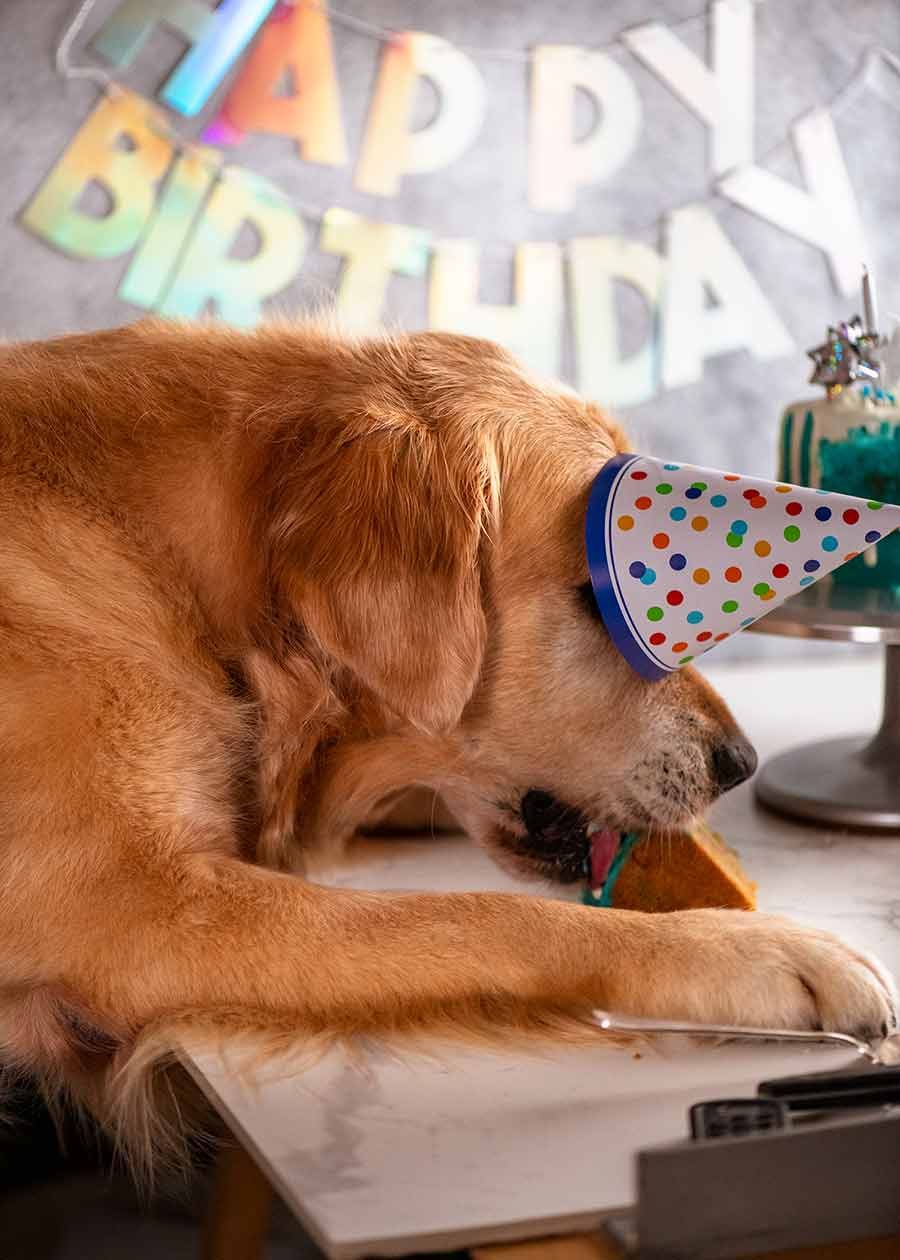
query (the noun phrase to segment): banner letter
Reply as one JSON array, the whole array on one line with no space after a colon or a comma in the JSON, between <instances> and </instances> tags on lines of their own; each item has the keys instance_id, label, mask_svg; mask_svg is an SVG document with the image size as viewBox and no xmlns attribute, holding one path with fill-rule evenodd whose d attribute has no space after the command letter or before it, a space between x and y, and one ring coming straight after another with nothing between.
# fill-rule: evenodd
<instances>
[{"instance_id":1,"label":"banner letter","mask_svg":"<svg viewBox=\"0 0 900 1260\"><path fill-rule=\"evenodd\" d=\"M124 301L152 310L162 298L168 286L169 279L191 230L198 211L217 176L221 160L216 151L195 146L180 153L172 167L152 218L118 290L118 296Z\"/></svg>"},{"instance_id":2,"label":"banner letter","mask_svg":"<svg viewBox=\"0 0 900 1260\"><path fill-rule=\"evenodd\" d=\"M214 22L214 14L209 5L198 0L124 0L108 18L92 41L93 48L119 69L127 69L140 51L155 26L163 21L192 45L207 34Z\"/></svg>"},{"instance_id":3,"label":"banner letter","mask_svg":"<svg viewBox=\"0 0 900 1260\"><path fill-rule=\"evenodd\" d=\"M625 162L637 142L641 118L640 99L628 74L610 57L574 46L546 45L536 47L532 62L529 173L529 201L535 209L558 212L574 208L577 185L606 180ZM578 87L589 93L598 107L600 120L588 137L576 142L574 131L575 92Z\"/></svg>"},{"instance_id":4,"label":"banner letter","mask_svg":"<svg viewBox=\"0 0 900 1260\"><path fill-rule=\"evenodd\" d=\"M342 328L351 333L364 334L375 332L380 324L388 282L392 271L409 276L423 276L427 268L430 233L426 231L395 224L369 221L349 211L332 207L323 216L319 245L323 251L340 255L346 259L337 293L335 308Z\"/></svg>"},{"instance_id":5,"label":"banner letter","mask_svg":"<svg viewBox=\"0 0 900 1260\"><path fill-rule=\"evenodd\" d=\"M846 297L858 291L861 265L869 255L857 202L831 116L827 109L815 109L792 127L792 137L808 192L757 165L743 166L719 182L718 189L733 202L820 249L826 256L836 289Z\"/></svg>"},{"instance_id":6,"label":"banner letter","mask_svg":"<svg viewBox=\"0 0 900 1260\"><path fill-rule=\"evenodd\" d=\"M93 41L93 47L120 69L126 68L133 60L158 22L165 21L193 45L163 87L161 97L168 105L186 115L197 114L257 31L276 0L222 0L215 9L194 0L125 0L105 23Z\"/></svg>"},{"instance_id":7,"label":"banner letter","mask_svg":"<svg viewBox=\"0 0 900 1260\"><path fill-rule=\"evenodd\" d=\"M24 226L68 254L84 258L111 258L132 250L152 212L156 185L168 166L174 150L163 136L161 118L155 123L151 108L140 97L118 89L97 104L22 215ZM79 198L89 184L98 183L111 199L112 207L106 215L92 215L76 207ZM120 137L127 136L134 147L127 151L116 144Z\"/></svg>"},{"instance_id":8,"label":"banner letter","mask_svg":"<svg viewBox=\"0 0 900 1260\"><path fill-rule=\"evenodd\" d=\"M429 325L432 329L464 333L496 340L518 355L536 372L555 377L560 373L563 300L561 249L557 243L524 243L516 249L514 271L515 299L513 305L491 305L478 302L479 274L477 247L473 240L443 240L436 244L433 255L429 296Z\"/></svg>"},{"instance_id":9,"label":"banner letter","mask_svg":"<svg viewBox=\"0 0 900 1260\"><path fill-rule=\"evenodd\" d=\"M744 348L763 361L789 353L794 348L791 337L713 214L699 204L675 210L668 219L668 256L662 306L663 384L668 389L700 380L705 358ZM707 290L718 302L711 308L706 301Z\"/></svg>"},{"instance_id":10,"label":"banner letter","mask_svg":"<svg viewBox=\"0 0 900 1260\"><path fill-rule=\"evenodd\" d=\"M359 190L388 197L397 193L401 174L425 173L445 167L462 154L479 132L484 119L485 95L483 79L471 60L444 40L425 33L406 31L385 47L355 180ZM437 114L428 125L416 131L409 131L416 84L420 75L429 79L438 91L440 102Z\"/></svg>"},{"instance_id":11,"label":"banner letter","mask_svg":"<svg viewBox=\"0 0 900 1260\"><path fill-rule=\"evenodd\" d=\"M712 69L663 24L655 22L624 31L621 37L626 46L658 76L692 110L711 128L711 166L716 175L753 159L754 65L754 5L752 0L716 0L712 7Z\"/></svg>"},{"instance_id":12,"label":"banner letter","mask_svg":"<svg viewBox=\"0 0 900 1260\"><path fill-rule=\"evenodd\" d=\"M238 168L226 168L215 186L188 244L165 298L157 308L160 314L190 318L200 315L208 302L213 302L221 319L248 328L258 322L262 312L261 301L290 284L299 269L306 249L306 232L301 220L280 191L263 178ZM245 259L228 256L244 223L249 223L259 236L259 247L252 257Z\"/></svg>"},{"instance_id":13,"label":"banner letter","mask_svg":"<svg viewBox=\"0 0 900 1260\"><path fill-rule=\"evenodd\" d=\"M642 243L615 236L576 239L570 242L569 279L572 293L578 385L582 392L610 407L634 405L652 397L658 389L658 311L663 286L664 262L657 252ZM649 311L650 335L642 347L624 359L620 354L614 284L616 280L628 284L641 295Z\"/></svg>"},{"instance_id":14,"label":"banner letter","mask_svg":"<svg viewBox=\"0 0 900 1260\"><path fill-rule=\"evenodd\" d=\"M242 141L246 131L261 131L293 137L303 159L334 166L346 165L348 158L327 13L316 3L299 0L293 5L277 5L252 48L217 117L206 127L202 138L209 143L233 145ZM288 73L296 94L285 96L275 95L277 86Z\"/></svg>"}]
</instances>

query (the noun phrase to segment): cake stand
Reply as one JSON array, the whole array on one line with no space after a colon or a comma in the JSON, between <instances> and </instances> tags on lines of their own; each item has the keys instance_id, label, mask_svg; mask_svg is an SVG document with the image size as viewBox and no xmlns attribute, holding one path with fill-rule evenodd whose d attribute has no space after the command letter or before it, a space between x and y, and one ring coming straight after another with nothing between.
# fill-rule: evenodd
<instances>
[{"instance_id":1,"label":"cake stand","mask_svg":"<svg viewBox=\"0 0 900 1260\"><path fill-rule=\"evenodd\" d=\"M831 826L900 832L900 596L892 591L837 585L827 578L788 600L751 627L757 633L880 644L884 647L884 701L881 727L875 735L846 737L813 743L786 752L766 762L756 780L756 796L761 803L780 814Z\"/></svg>"}]
</instances>

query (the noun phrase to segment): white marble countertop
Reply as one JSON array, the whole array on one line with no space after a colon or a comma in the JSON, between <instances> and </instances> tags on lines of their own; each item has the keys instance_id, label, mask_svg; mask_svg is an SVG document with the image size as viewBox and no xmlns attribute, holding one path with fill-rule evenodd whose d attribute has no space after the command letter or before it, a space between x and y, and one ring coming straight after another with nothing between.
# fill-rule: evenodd
<instances>
[{"instance_id":1,"label":"white marble countertop","mask_svg":"<svg viewBox=\"0 0 900 1260\"><path fill-rule=\"evenodd\" d=\"M848 1061L845 1053L822 1047L799 1050L775 1046L681 1047L642 1052L604 1048L550 1052L539 1057L445 1049L434 1059L369 1050L354 1064L335 1052L305 1072L276 1065L257 1071L250 1086L228 1068L235 1049L186 1056L187 1065L323 1250L336 1260L374 1254L398 1255L593 1227L605 1214L633 1203L632 1159L638 1148L685 1136L687 1107L704 1098L754 1093L760 1078L839 1066ZM760 906L831 930L878 955L900 974L900 838L841 834L790 823L756 809L747 784L718 803L711 818L741 854L759 885ZM876 728L881 682L877 658L848 649L846 655L810 665L768 663L707 669L764 758L803 741ZM372 888L521 889L464 839L368 841L360 844L331 882Z\"/></svg>"}]
</instances>

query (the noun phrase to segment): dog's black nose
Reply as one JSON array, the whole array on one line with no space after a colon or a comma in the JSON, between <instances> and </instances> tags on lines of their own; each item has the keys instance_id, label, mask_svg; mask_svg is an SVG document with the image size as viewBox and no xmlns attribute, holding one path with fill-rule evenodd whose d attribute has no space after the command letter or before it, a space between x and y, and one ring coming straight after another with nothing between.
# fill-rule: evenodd
<instances>
[{"instance_id":1,"label":"dog's black nose","mask_svg":"<svg viewBox=\"0 0 900 1260\"><path fill-rule=\"evenodd\" d=\"M712 756L714 777L718 785L723 792L735 787L750 778L757 768L758 762L756 751L750 743L742 737L738 737L716 747Z\"/></svg>"}]
</instances>

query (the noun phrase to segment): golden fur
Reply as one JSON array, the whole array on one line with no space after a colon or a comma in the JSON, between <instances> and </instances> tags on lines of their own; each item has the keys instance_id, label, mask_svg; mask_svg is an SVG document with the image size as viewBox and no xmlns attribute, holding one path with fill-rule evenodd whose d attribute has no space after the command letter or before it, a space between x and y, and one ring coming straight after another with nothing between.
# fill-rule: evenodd
<instances>
[{"instance_id":1,"label":"golden fur","mask_svg":"<svg viewBox=\"0 0 900 1260\"><path fill-rule=\"evenodd\" d=\"M553 854L531 854L519 811L522 793L537 787L614 827L678 825L705 808L717 793L710 752L738 732L724 705L692 669L649 685L622 661L577 592L587 577L581 533L588 489L598 467L625 443L615 424L567 390L531 380L507 353L484 341L431 333L348 343L315 326L269 325L254 333L154 323L0 349L0 1044L6 1064L81 1099L138 1154L151 1142L135 1084L177 1029L259 1030L263 1042L435 1028L461 1036L573 1031L591 1003L638 1014L872 1031L893 1020L889 982L876 966L828 936L771 917L710 910L652 916L503 894L394 895L332 890L302 878L317 856L335 849L388 797L412 782L440 790L475 839L518 868L553 873Z\"/></svg>"}]
</instances>

